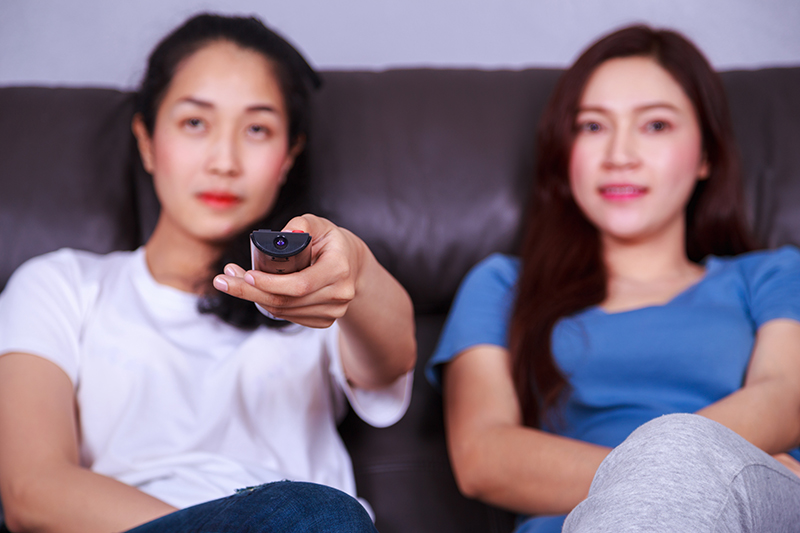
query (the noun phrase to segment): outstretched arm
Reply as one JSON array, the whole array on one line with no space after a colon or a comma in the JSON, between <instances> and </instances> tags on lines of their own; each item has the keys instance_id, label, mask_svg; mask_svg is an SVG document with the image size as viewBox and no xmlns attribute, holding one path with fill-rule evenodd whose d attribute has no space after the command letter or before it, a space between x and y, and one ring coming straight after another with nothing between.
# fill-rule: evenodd
<instances>
[{"instance_id":1,"label":"outstretched arm","mask_svg":"<svg viewBox=\"0 0 800 533\"><path fill-rule=\"evenodd\" d=\"M447 440L454 473L460 489L465 495L511 510L527 514L565 514L586 497L595 472L611 449L522 426L522 416L511 376L510 356L507 350L498 346L483 344L466 349L443 368L443 386Z\"/></svg>"},{"instance_id":2,"label":"outstretched arm","mask_svg":"<svg viewBox=\"0 0 800 533\"><path fill-rule=\"evenodd\" d=\"M743 387L732 394L697 412L727 426L761 449L772 454L787 451L800 445L800 322L786 319L778 319L767 322L758 330L751 360Z\"/></svg>"},{"instance_id":3,"label":"outstretched arm","mask_svg":"<svg viewBox=\"0 0 800 533\"><path fill-rule=\"evenodd\" d=\"M172 512L174 508L132 487L79 466L78 436L74 395L71 380L53 363L35 355L15 353L0 357L0 487L6 522L10 530L17 532L34 531L80 532L84 533L122 531Z\"/></svg>"},{"instance_id":4,"label":"outstretched arm","mask_svg":"<svg viewBox=\"0 0 800 533\"><path fill-rule=\"evenodd\" d=\"M342 363L348 380L358 387L372 389L386 386L413 368L416 358L416 344L414 334L413 309L409 296L399 283L380 265L364 242L352 233L324 219L309 214L289 221L284 231L300 230L312 235L312 265L300 272L280 275L251 270L247 271L236 265L226 265L225 273L215 277L215 287L232 295L258 303L273 315L305 326L323 328L338 320L341 328Z\"/></svg>"}]
</instances>

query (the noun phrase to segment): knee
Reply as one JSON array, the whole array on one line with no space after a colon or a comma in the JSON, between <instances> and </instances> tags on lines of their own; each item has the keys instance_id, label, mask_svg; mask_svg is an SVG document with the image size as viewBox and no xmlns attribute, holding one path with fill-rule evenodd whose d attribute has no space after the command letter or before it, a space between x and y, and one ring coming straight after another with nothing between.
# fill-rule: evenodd
<instances>
[{"instance_id":1,"label":"knee","mask_svg":"<svg viewBox=\"0 0 800 533\"><path fill-rule=\"evenodd\" d=\"M608 456L601 468L616 470L626 467L653 474L660 472L659 477L663 475L691 479L702 476L730 481L744 466L764 461L766 454L723 425L699 415L689 414L672 414L657 418L642 425Z\"/></svg>"},{"instance_id":2,"label":"knee","mask_svg":"<svg viewBox=\"0 0 800 533\"><path fill-rule=\"evenodd\" d=\"M340 490L321 484L297 481L278 481L254 488L271 498L276 498L294 502L300 502L303 506L314 509L318 509L330 506L341 508L364 509L357 499Z\"/></svg>"},{"instance_id":3,"label":"knee","mask_svg":"<svg viewBox=\"0 0 800 533\"><path fill-rule=\"evenodd\" d=\"M679 452L683 456L699 454L706 456L713 456L719 459L741 456L743 452L751 450L757 453L759 451L751 446L738 434L721 424L702 416L693 414L678 413L661 416L644 424L634 431L622 445L626 446L653 449L661 453Z\"/></svg>"},{"instance_id":4,"label":"knee","mask_svg":"<svg viewBox=\"0 0 800 533\"><path fill-rule=\"evenodd\" d=\"M724 432L731 432L727 428L705 417L696 414L676 413L661 416L650 421L637 428L626 440L630 441L643 440L661 443L665 446L686 448L697 447L701 448L707 446L710 442L722 440Z\"/></svg>"},{"instance_id":5,"label":"knee","mask_svg":"<svg viewBox=\"0 0 800 533\"><path fill-rule=\"evenodd\" d=\"M282 523L289 523L293 526L287 530L297 531L334 532L375 532L371 517L357 499L337 489L316 483L289 481L271 483L250 489L252 496L263 502L265 508L273 509L272 519L280 519Z\"/></svg>"}]
</instances>

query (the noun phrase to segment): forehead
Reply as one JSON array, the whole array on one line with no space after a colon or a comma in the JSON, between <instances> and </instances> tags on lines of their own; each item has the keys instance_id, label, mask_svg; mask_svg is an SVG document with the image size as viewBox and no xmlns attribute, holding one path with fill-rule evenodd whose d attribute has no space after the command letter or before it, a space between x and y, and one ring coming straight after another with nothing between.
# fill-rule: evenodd
<instances>
[{"instance_id":1,"label":"forehead","mask_svg":"<svg viewBox=\"0 0 800 533\"><path fill-rule=\"evenodd\" d=\"M237 104L270 103L283 109L283 97L280 84L276 76L273 63L261 54L226 41L217 41L205 45L182 61L177 68L163 101L185 98L189 96L209 101L217 105Z\"/></svg>"},{"instance_id":2,"label":"forehead","mask_svg":"<svg viewBox=\"0 0 800 533\"><path fill-rule=\"evenodd\" d=\"M591 75L584 90L580 103L581 107L598 107L622 110L658 103L667 103L679 109L693 110L693 104L673 76L650 57L628 57L611 59L601 64Z\"/></svg>"}]
</instances>

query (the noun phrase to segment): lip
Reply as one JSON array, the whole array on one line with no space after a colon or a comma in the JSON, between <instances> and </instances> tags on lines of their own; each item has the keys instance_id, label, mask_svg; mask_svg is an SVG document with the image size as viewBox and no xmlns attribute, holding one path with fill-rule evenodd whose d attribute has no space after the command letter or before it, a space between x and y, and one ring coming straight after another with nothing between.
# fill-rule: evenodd
<instances>
[{"instance_id":1,"label":"lip","mask_svg":"<svg viewBox=\"0 0 800 533\"><path fill-rule=\"evenodd\" d=\"M197 194L198 199L210 207L217 209L226 209L234 206L238 204L242 201L242 198L231 193L214 191L205 191Z\"/></svg>"},{"instance_id":2,"label":"lip","mask_svg":"<svg viewBox=\"0 0 800 533\"><path fill-rule=\"evenodd\" d=\"M605 199L615 201L623 201L637 199L642 197L649 192L649 188L645 186L637 185L629 183L613 183L598 187L599 194Z\"/></svg>"}]
</instances>

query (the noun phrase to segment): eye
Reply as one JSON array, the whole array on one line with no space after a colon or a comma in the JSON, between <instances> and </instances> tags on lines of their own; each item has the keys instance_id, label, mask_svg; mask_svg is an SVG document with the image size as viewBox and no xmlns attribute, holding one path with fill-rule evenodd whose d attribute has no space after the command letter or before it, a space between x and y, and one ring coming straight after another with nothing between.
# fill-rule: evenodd
<instances>
[{"instance_id":1,"label":"eye","mask_svg":"<svg viewBox=\"0 0 800 533\"><path fill-rule=\"evenodd\" d=\"M204 129L206 125L204 120L196 117L191 117L183 120L182 124L185 129L192 131L200 131Z\"/></svg>"},{"instance_id":2,"label":"eye","mask_svg":"<svg viewBox=\"0 0 800 533\"><path fill-rule=\"evenodd\" d=\"M261 124L252 124L247 128L247 132L250 136L261 139L269 137L271 134L271 130L267 127Z\"/></svg>"},{"instance_id":3,"label":"eye","mask_svg":"<svg viewBox=\"0 0 800 533\"><path fill-rule=\"evenodd\" d=\"M646 130L652 132L662 132L668 130L670 126L667 122L660 120L655 120L647 123L645 127Z\"/></svg>"},{"instance_id":4,"label":"eye","mask_svg":"<svg viewBox=\"0 0 800 533\"><path fill-rule=\"evenodd\" d=\"M601 132L603 128L601 124L595 121L586 121L579 124L578 128L580 132L593 133Z\"/></svg>"}]
</instances>

